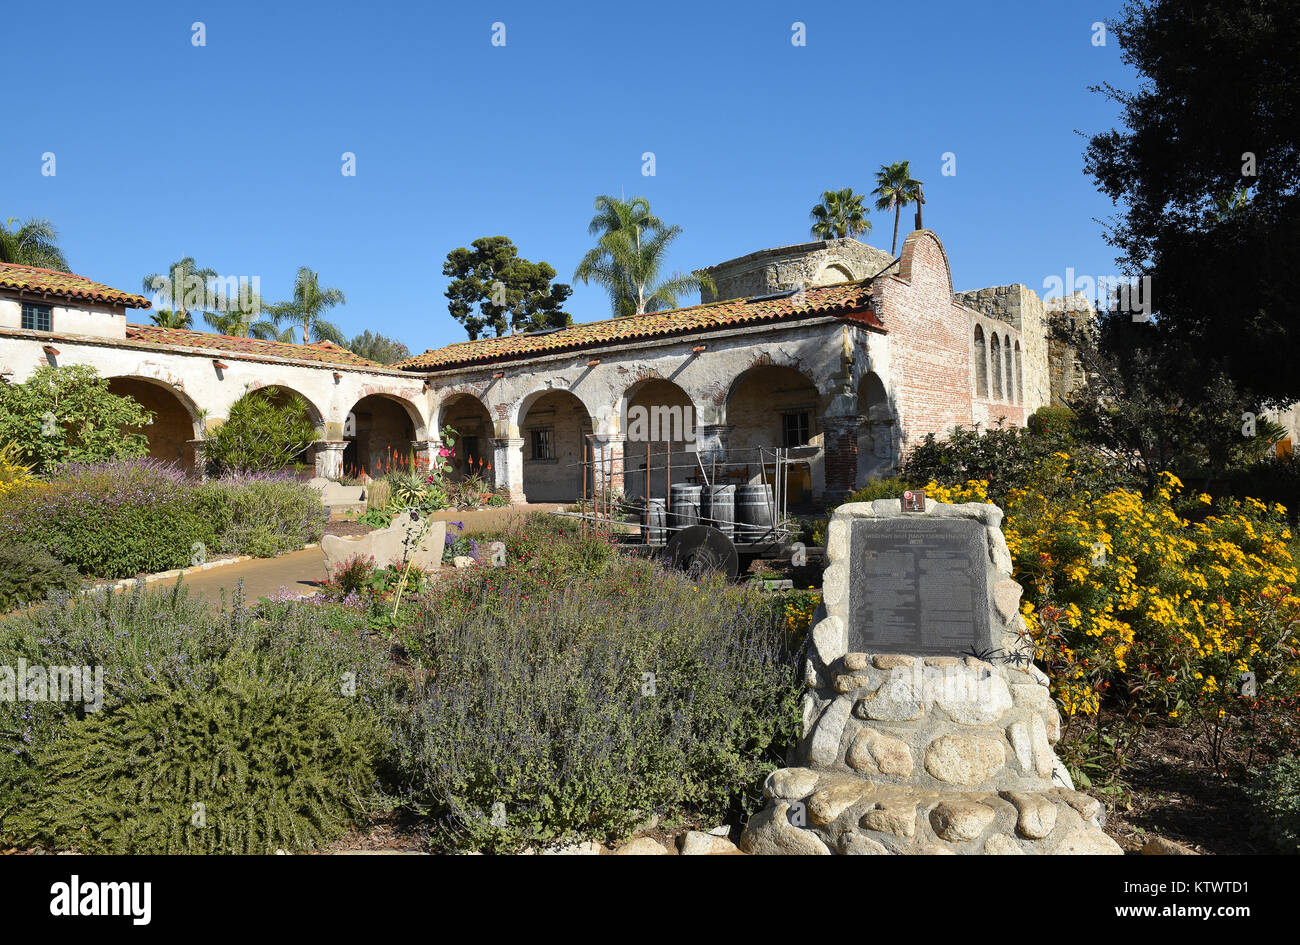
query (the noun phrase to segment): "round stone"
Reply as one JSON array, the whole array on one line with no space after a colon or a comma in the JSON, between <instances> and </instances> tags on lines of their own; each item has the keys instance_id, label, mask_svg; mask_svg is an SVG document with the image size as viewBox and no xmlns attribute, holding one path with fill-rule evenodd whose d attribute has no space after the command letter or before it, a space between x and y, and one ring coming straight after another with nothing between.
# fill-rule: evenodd
<instances>
[{"instance_id":1,"label":"round stone","mask_svg":"<svg viewBox=\"0 0 1300 945\"><path fill-rule=\"evenodd\" d=\"M943 801L930 812L931 825L938 836L951 842L963 842L977 839L993 821L995 817L995 811L984 805L972 801Z\"/></svg>"},{"instance_id":2,"label":"round stone","mask_svg":"<svg viewBox=\"0 0 1300 945\"><path fill-rule=\"evenodd\" d=\"M930 743L926 751L925 768L934 777L943 782L965 786L974 786L984 782L1005 764L1005 750L1001 742L986 737L945 735Z\"/></svg>"}]
</instances>

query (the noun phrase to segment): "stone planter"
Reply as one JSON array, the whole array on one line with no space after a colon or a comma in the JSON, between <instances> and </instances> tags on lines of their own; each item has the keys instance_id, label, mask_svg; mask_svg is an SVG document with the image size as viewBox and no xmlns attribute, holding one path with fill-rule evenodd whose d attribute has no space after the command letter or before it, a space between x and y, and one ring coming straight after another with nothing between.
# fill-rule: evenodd
<instances>
[{"instance_id":1,"label":"stone planter","mask_svg":"<svg viewBox=\"0 0 1300 945\"><path fill-rule=\"evenodd\" d=\"M408 512L394 517L392 524L386 529L376 530L358 538L352 538L330 535L322 536L320 547L325 556L328 573L332 573L350 559L357 556L372 557L377 567L404 562L409 553L413 566L426 571L436 570L441 566L446 534L446 522L422 519L414 522ZM423 539L418 538L423 530Z\"/></svg>"}]
</instances>

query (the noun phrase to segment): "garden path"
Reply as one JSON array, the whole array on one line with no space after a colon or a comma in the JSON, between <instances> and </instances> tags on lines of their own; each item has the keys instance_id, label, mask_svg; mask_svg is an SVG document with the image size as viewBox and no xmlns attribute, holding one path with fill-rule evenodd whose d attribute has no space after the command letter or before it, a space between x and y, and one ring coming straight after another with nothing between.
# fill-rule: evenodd
<instances>
[{"instance_id":1,"label":"garden path","mask_svg":"<svg viewBox=\"0 0 1300 945\"><path fill-rule=\"evenodd\" d=\"M193 594L219 600L224 590L228 599L236 586L242 579L246 598L250 600L283 592L293 596L315 593L315 583L326 578L325 557L317 546L271 558L244 561L189 575L184 578L185 585ZM445 511L434 514L434 519L463 522L466 534L504 527L510 518L562 507L555 504L530 504L477 511ZM156 582L153 587L173 583L169 580Z\"/></svg>"}]
</instances>

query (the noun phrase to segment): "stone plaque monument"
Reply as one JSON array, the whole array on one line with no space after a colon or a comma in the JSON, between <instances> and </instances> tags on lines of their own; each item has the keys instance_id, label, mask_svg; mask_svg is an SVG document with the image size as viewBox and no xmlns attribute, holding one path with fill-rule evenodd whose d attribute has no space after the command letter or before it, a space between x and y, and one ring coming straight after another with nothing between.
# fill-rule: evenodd
<instances>
[{"instance_id":1,"label":"stone plaque monument","mask_svg":"<svg viewBox=\"0 0 1300 945\"><path fill-rule=\"evenodd\" d=\"M993 650L989 604L993 571L988 555L985 526L977 520L937 518L925 515L855 520L850 529L850 558L854 565L850 573L848 624L848 649L861 652L902 652L930 655L979 655Z\"/></svg>"},{"instance_id":2,"label":"stone plaque monument","mask_svg":"<svg viewBox=\"0 0 1300 945\"><path fill-rule=\"evenodd\" d=\"M1045 675L1035 667L1019 608L1021 588L1011 577L1012 563L1001 530L1002 511L993 505L920 502L907 509L896 499L839 506L828 527L822 604L812 629L804 683L802 737L789 766L774 772L763 786L767 804L747 825L739 845L749 853L928 854L1121 853L1120 847L1101 830L1105 808L1092 797L1076 791L1052 747L1060 735L1060 719Z\"/></svg>"}]
</instances>

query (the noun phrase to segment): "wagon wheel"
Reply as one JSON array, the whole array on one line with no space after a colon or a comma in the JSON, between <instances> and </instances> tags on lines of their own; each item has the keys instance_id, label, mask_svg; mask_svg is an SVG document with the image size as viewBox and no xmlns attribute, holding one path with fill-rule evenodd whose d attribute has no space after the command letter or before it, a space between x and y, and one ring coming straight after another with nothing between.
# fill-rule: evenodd
<instances>
[{"instance_id":1,"label":"wagon wheel","mask_svg":"<svg viewBox=\"0 0 1300 945\"><path fill-rule=\"evenodd\" d=\"M730 579L734 579L738 572L738 556L734 543L718 530L707 526L698 525L685 528L673 535L666 546L663 555L669 565L683 571L697 580L710 571L720 572Z\"/></svg>"}]
</instances>

